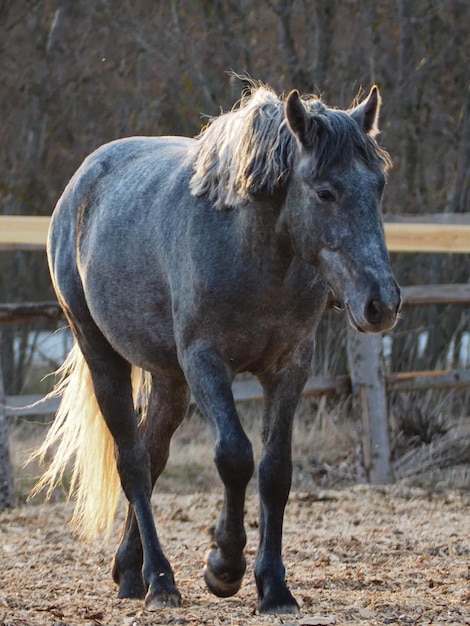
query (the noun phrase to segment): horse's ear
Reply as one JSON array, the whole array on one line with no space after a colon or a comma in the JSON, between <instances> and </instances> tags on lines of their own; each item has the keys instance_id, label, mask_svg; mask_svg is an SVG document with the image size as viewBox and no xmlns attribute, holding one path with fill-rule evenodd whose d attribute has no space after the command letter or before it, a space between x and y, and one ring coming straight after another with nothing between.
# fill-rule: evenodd
<instances>
[{"instance_id":1,"label":"horse's ear","mask_svg":"<svg viewBox=\"0 0 470 626\"><path fill-rule=\"evenodd\" d=\"M285 114L288 126L292 133L297 137L301 144L305 146L308 142L307 138L308 116L299 94L298 90L292 90L288 95L285 104Z\"/></svg>"},{"instance_id":2,"label":"horse's ear","mask_svg":"<svg viewBox=\"0 0 470 626\"><path fill-rule=\"evenodd\" d=\"M356 107L350 111L350 114L364 130L369 135L374 136L379 133L378 123L381 104L381 99L378 87L374 85L366 99Z\"/></svg>"}]
</instances>

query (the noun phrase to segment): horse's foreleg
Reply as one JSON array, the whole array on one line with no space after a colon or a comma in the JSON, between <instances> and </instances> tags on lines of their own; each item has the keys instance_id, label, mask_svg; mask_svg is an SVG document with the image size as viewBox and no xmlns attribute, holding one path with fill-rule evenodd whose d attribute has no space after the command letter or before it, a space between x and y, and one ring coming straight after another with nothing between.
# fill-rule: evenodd
<instances>
[{"instance_id":1,"label":"horse's foreleg","mask_svg":"<svg viewBox=\"0 0 470 626\"><path fill-rule=\"evenodd\" d=\"M168 458L171 438L174 432L186 414L190 398L188 387L184 381L165 377L153 377L146 418L139 430L144 444L150 456L152 486L164 469ZM119 585L119 598L144 598L146 590L142 574L143 555L142 546L139 530L133 507L129 505L120 545L114 558L112 572L114 581Z\"/></svg>"},{"instance_id":2,"label":"horse's foreleg","mask_svg":"<svg viewBox=\"0 0 470 626\"><path fill-rule=\"evenodd\" d=\"M252 446L242 428L235 406L231 389L231 374L223 360L203 341L186 352L184 363L186 375L197 403L209 421L215 440L215 463L225 488L223 505L221 515L213 536L213 542L207 554L204 575L209 590L216 595L223 597L234 595L240 587L247 566L243 552L246 542L246 535L244 527L244 506L246 486L253 473L254 465Z\"/></svg>"},{"instance_id":3,"label":"horse's foreleg","mask_svg":"<svg viewBox=\"0 0 470 626\"><path fill-rule=\"evenodd\" d=\"M255 577L258 591L259 609L260 613L298 613L298 605L288 588L285 579L285 570L282 559L282 536L284 512L291 486L292 468L291 453L292 423L295 409L306 379L305 369L297 369L284 372L280 380L265 382L265 405L263 429L263 452L259 467L260 521L260 542L255 567Z\"/></svg>"}]
</instances>

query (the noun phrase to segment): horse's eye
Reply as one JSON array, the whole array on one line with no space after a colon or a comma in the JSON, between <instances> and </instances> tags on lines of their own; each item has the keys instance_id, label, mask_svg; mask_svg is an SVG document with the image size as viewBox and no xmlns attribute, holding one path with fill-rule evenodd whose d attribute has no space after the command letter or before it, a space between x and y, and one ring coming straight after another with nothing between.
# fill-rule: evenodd
<instances>
[{"instance_id":1,"label":"horse's eye","mask_svg":"<svg viewBox=\"0 0 470 626\"><path fill-rule=\"evenodd\" d=\"M317 195L320 200L326 202L333 202L337 199L336 198L334 194L330 189L323 188L321 189L316 190Z\"/></svg>"}]
</instances>

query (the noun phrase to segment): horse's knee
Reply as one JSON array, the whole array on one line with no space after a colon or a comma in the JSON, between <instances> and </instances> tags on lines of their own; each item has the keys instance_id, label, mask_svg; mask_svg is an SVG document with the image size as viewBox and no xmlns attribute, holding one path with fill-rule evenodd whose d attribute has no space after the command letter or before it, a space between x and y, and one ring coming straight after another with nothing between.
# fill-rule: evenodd
<instances>
[{"instance_id":1,"label":"horse's knee","mask_svg":"<svg viewBox=\"0 0 470 626\"><path fill-rule=\"evenodd\" d=\"M221 478L225 485L238 486L245 487L254 473L254 460L252 444L244 434L235 440L233 438L221 439L217 444L215 450L215 462Z\"/></svg>"}]
</instances>

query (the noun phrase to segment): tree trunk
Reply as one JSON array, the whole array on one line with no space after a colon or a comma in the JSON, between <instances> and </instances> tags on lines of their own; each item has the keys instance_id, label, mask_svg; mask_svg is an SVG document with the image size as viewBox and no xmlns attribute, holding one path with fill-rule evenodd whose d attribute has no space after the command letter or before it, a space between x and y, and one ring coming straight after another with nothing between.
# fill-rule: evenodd
<instances>
[{"instance_id":1,"label":"tree trunk","mask_svg":"<svg viewBox=\"0 0 470 626\"><path fill-rule=\"evenodd\" d=\"M3 384L3 377L1 363L1 358L0 359L0 510L12 507L14 503L14 496L12 472L9 450L8 427L5 405L5 396ZM0 357L1 357L1 344L0 346Z\"/></svg>"},{"instance_id":2,"label":"tree trunk","mask_svg":"<svg viewBox=\"0 0 470 626\"><path fill-rule=\"evenodd\" d=\"M459 139L459 145L457 153L457 164L453 183L448 203L446 210L450 212L461 212L466 211L470 197L470 176L469 172L470 168L470 86L467 87L460 115L460 122L458 127Z\"/></svg>"},{"instance_id":3,"label":"tree trunk","mask_svg":"<svg viewBox=\"0 0 470 626\"><path fill-rule=\"evenodd\" d=\"M279 20L279 44L286 66L290 80L291 85L303 91L308 91L313 87L312 82L302 63L297 52L295 42L295 38L292 33L292 26L291 21L293 9L293 0L278 0L275 10Z\"/></svg>"}]
</instances>

